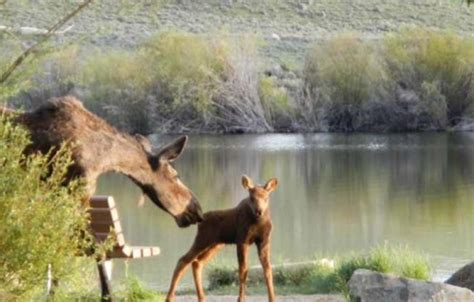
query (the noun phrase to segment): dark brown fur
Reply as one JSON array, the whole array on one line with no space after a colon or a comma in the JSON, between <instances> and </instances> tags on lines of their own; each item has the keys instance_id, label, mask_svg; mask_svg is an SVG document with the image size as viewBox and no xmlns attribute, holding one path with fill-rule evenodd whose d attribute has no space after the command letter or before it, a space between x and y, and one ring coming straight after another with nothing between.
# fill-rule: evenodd
<instances>
[{"instance_id":1,"label":"dark brown fur","mask_svg":"<svg viewBox=\"0 0 474 302\"><path fill-rule=\"evenodd\" d=\"M124 174L133 180L154 203L174 217L179 226L186 226L201 220L202 216L199 204L191 192L176 176L176 171L172 168L171 164L181 153L184 148L187 138L183 137L168 145L156 153L151 151L151 143L145 138L141 136L134 137L119 131L83 107L82 103L73 97L68 96L52 99L35 111L17 114L14 121L23 125L30 131L32 143L25 152L30 153L39 151L43 153L59 148L63 143L68 142L73 145L73 158L74 162L69 171L68 180L80 177L85 178L90 196L95 192L97 177L106 172L113 171ZM8 115L13 115L11 110L1 109Z\"/></svg>"},{"instance_id":2,"label":"dark brown fur","mask_svg":"<svg viewBox=\"0 0 474 302\"><path fill-rule=\"evenodd\" d=\"M198 226L198 231L193 244L189 251L179 260L175 270L166 301L174 301L176 287L187 267L192 263L194 281L199 301L205 300L202 284L202 266L226 244L236 244L239 267L239 278L240 282L239 301L244 301L246 282L248 270L248 251L251 244L256 244L264 273L268 292L269 301L275 301L270 260L270 244L272 224L268 205L270 193L277 187L277 179L272 179L264 186L254 186L252 182L248 177L244 176L241 183L249 192L249 197L243 200L234 208L226 210L208 212L204 214L204 219Z\"/></svg>"}]
</instances>

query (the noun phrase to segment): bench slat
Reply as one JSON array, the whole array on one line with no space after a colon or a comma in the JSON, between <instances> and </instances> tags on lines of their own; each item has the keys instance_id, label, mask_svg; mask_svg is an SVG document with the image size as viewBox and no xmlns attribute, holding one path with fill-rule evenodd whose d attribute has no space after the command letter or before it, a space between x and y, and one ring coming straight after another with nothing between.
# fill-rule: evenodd
<instances>
[{"instance_id":1,"label":"bench slat","mask_svg":"<svg viewBox=\"0 0 474 302\"><path fill-rule=\"evenodd\" d=\"M109 211L89 211L92 224L93 223L97 222L108 223L112 225L113 225L114 222L119 220L119 218L118 213L116 209L112 209Z\"/></svg>"},{"instance_id":2,"label":"bench slat","mask_svg":"<svg viewBox=\"0 0 474 302\"><path fill-rule=\"evenodd\" d=\"M123 246L125 247L115 247L113 251L109 252L108 257L109 258L125 258L132 259L143 258L147 257L156 256L160 254L160 248L151 246L152 247Z\"/></svg>"},{"instance_id":3,"label":"bench slat","mask_svg":"<svg viewBox=\"0 0 474 302\"><path fill-rule=\"evenodd\" d=\"M114 199L110 196L95 196L90 199L90 207L89 212L91 220L90 223L91 229L97 241L102 242L106 240L112 230L118 242L113 248L113 250L107 253L107 258L140 258L154 256L158 255L160 252L160 247L142 247L138 246L132 247L126 244Z\"/></svg>"},{"instance_id":4,"label":"bench slat","mask_svg":"<svg viewBox=\"0 0 474 302\"><path fill-rule=\"evenodd\" d=\"M90 200L90 204L91 208L110 208L115 207L115 202L112 196L93 196Z\"/></svg>"},{"instance_id":5,"label":"bench slat","mask_svg":"<svg viewBox=\"0 0 474 302\"><path fill-rule=\"evenodd\" d=\"M114 232L119 233L123 232L121 225L119 222L120 221L117 221L112 225L108 223L102 223L98 222L90 223L90 225L92 229L93 232L106 233L110 232L112 228Z\"/></svg>"}]
</instances>

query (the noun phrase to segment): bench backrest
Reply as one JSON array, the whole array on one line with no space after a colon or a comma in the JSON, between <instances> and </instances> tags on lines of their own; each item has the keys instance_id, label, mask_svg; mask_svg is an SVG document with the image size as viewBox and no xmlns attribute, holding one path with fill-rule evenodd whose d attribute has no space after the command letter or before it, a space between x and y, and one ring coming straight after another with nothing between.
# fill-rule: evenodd
<instances>
[{"instance_id":1,"label":"bench backrest","mask_svg":"<svg viewBox=\"0 0 474 302\"><path fill-rule=\"evenodd\" d=\"M117 246L125 246L125 240L123 232L115 202L112 196L93 196L90 200L90 207L89 211L91 220L90 224L93 234L98 242L102 242L106 240L111 230L116 238Z\"/></svg>"}]
</instances>

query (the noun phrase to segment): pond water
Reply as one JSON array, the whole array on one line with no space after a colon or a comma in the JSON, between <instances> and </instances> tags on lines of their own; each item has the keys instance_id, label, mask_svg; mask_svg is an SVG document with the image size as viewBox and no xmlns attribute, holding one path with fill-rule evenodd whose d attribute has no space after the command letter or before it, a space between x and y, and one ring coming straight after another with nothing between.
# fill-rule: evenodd
<instances>
[{"instance_id":1,"label":"pond water","mask_svg":"<svg viewBox=\"0 0 474 302\"><path fill-rule=\"evenodd\" d=\"M187 149L175 165L183 182L192 189L200 201L204 211L233 207L247 195L239 181L244 173L261 183L272 177L277 177L281 184L272 196L271 208L274 225L272 252L273 263L296 262L314 259L315 255L343 255L352 251L365 251L378 244L407 244L428 254L434 265L434 280L443 280L459 267L474 258L474 133L374 134L280 134L217 136L201 135L191 136ZM122 279L126 271L138 277L152 287L162 290L167 289L175 265L180 256L188 250L194 238L196 226L180 230L172 218L148 201L141 207L136 206L141 192L126 177L110 174L100 178L97 193L113 195L117 201L126 237L131 245L160 245L161 255L157 257L130 261L126 266L122 260L115 261L114 280ZM236 264L235 248L229 245L210 264ZM180 288L193 288L191 274L189 270ZM171 140L171 136L154 136L153 140L157 145ZM252 264L258 264L256 252L252 250Z\"/></svg>"}]
</instances>

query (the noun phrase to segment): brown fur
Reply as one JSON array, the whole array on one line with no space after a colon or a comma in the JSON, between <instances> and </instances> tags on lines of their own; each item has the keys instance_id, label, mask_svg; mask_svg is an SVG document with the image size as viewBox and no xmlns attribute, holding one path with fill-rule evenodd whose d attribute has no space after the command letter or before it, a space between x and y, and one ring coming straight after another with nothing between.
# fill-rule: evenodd
<instances>
[{"instance_id":1,"label":"brown fur","mask_svg":"<svg viewBox=\"0 0 474 302\"><path fill-rule=\"evenodd\" d=\"M202 266L226 244L236 244L238 257L240 286L239 295L239 301L244 301L246 282L248 270L248 251L251 244L256 244L263 269L268 292L269 301L275 301L270 260L270 239L272 224L268 206L270 193L277 187L277 179L272 179L264 186L254 186L250 178L244 176L241 183L249 192L249 197L241 201L235 208L218 211L212 211L204 214L204 219L198 226L198 231L191 249L178 261L167 296L167 301L174 301L176 288L187 267L192 263L194 280L199 301L205 300L202 284Z\"/></svg>"},{"instance_id":2,"label":"brown fur","mask_svg":"<svg viewBox=\"0 0 474 302\"><path fill-rule=\"evenodd\" d=\"M43 153L59 148L63 143L70 142L73 146L73 164L69 170L68 180L80 177L85 178L90 196L95 192L97 178L103 173L113 171L124 174L134 181L154 203L174 217L179 226L183 227L201 220L202 216L200 206L190 190L177 178L177 174L170 164L181 154L188 137L182 137L155 153L151 149L151 143L145 138L141 136L134 137L119 131L97 116L88 111L83 107L82 103L73 97L68 96L53 99L33 112L19 113L14 117L14 121L23 125L30 131L32 143L25 152L30 153L39 151ZM12 111L3 109L6 114L13 115Z\"/></svg>"}]
</instances>

